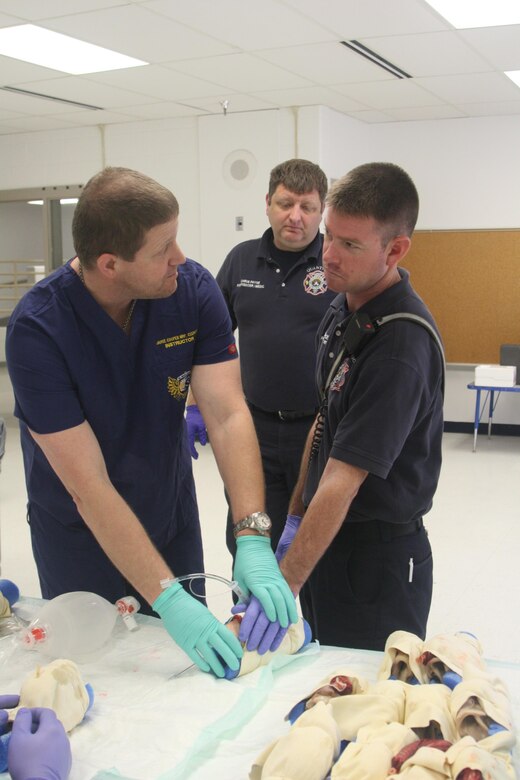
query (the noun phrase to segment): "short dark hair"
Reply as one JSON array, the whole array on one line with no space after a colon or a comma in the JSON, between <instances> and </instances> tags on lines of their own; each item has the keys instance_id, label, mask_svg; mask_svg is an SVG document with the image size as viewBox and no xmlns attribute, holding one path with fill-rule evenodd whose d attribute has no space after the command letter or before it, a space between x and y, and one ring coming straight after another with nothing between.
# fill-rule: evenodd
<instances>
[{"instance_id":1,"label":"short dark hair","mask_svg":"<svg viewBox=\"0 0 520 780\"><path fill-rule=\"evenodd\" d=\"M344 215L373 218L384 227L386 233L411 236L417 220L419 207L419 197L415 186L409 175L396 164L385 162L376 162L360 165L333 183L327 196L326 202L327 206Z\"/></svg>"},{"instance_id":2,"label":"short dark hair","mask_svg":"<svg viewBox=\"0 0 520 780\"><path fill-rule=\"evenodd\" d=\"M106 252L115 254L131 262L144 242L148 230L178 216L179 206L175 196L166 188L142 173L124 167L107 167L87 181L80 197L73 216L72 231L75 250L80 261L85 267L92 266L100 255Z\"/></svg>"},{"instance_id":3,"label":"short dark hair","mask_svg":"<svg viewBox=\"0 0 520 780\"><path fill-rule=\"evenodd\" d=\"M268 196L269 201L279 185L283 185L286 189L299 195L305 194L315 190L318 192L321 204L324 205L326 195L328 186L327 177L320 167L316 164L304 159L294 158L281 163L276 166L271 170L269 182Z\"/></svg>"}]
</instances>

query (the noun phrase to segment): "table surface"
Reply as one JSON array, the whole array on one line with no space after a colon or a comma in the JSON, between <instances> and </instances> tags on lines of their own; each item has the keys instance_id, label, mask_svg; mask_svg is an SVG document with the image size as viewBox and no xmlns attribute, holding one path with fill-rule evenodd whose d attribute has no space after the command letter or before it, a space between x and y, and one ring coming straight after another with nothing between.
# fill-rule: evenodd
<instances>
[{"instance_id":1,"label":"table surface","mask_svg":"<svg viewBox=\"0 0 520 780\"><path fill-rule=\"evenodd\" d=\"M244 780L255 758L272 741L288 731L290 725L283 719L293 705L316 687L323 677L341 669L375 682L382 657L381 653L311 645L300 655L281 659L246 676L232 681L219 680L194 668L175 678L191 662L172 641L157 619L138 616L139 630L130 633L119 620L107 648L97 660L78 665L84 680L93 686L96 701L83 722L70 733L74 765L69 780L122 778L136 780L208 780L221 777L227 780ZM24 649L10 636L0 639L0 693L18 693L22 680L38 666L50 661L39 652ZM520 723L520 665L489 661L487 667L508 684L515 720ZM25 599L36 611L43 602Z\"/></svg>"}]
</instances>

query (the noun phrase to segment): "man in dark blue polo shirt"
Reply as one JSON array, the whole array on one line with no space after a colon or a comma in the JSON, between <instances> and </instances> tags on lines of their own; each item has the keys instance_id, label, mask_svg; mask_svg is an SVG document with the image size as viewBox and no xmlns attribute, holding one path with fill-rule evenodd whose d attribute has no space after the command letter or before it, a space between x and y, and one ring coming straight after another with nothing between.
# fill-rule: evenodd
<instances>
[{"instance_id":1,"label":"man in dark blue polo shirt","mask_svg":"<svg viewBox=\"0 0 520 780\"><path fill-rule=\"evenodd\" d=\"M184 410L189 384L193 383L211 435L213 448L229 494L235 522L242 521L234 576L244 590L253 593L286 624L296 619L294 600L278 568L269 544L269 519L263 514L264 500L260 455L250 414L243 399L235 344L225 303L213 278L200 264L186 258L177 244L178 204L172 193L145 175L123 168L108 168L86 183L74 215L73 235L77 256L31 289L17 306L7 327L6 354L15 396L15 413L20 421L32 543L43 595L48 599L66 591L91 590L112 601L134 590L160 615L171 636L202 669L224 676L220 658L237 669L242 650L231 633L177 583L161 586L176 575L203 571L201 536L189 453L185 439Z\"/></svg>"},{"instance_id":2,"label":"man in dark blue polo shirt","mask_svg":"<svg viewBox=\"0 0 520 780\"><path fill-rule=\"evenodd\" d=\"M233 328L238 328L243 388L254 422L261 450L266 487L266 507L272 522L271 543L275 550L286 520L288 504L298 476L304 444L319 405L314 378L316 329L334 295L328 291L321 260L323 238L319 231L327 188L326 175L315 163L302 159L291 159L278 165L271 171L265 209L271 226L260 238L238 244L227 256L216 278L228 306ZM232 519L229 513L227 525L227 546L234 557L236 550ZM188 406L188 429L190 429L190 410Z\"/></svg>"},{"instance_id":3,"label":"man in dark blue polo shirt","mask_svg":"<svg viewBox=\"0 0 520 780\"><path fill-rule=\"evenodd\" d=\"M418 193L408 174L392 163L372 163L359 166L334 184L327 196L323 261L328 287L339 293L325 317L318 334L317 382L322 402L319 415L308 440L299 481L289 507L292 514L304 517L295 535L284 531L281 568L293 592L299 593L303 611L316 638L323 644L382 650L389 634L398 629L425 636L432 592L432 554L422 517L430 510L440 474L443 419L443 350L432 316L410 284L408 273L397 266L409 250L418 212ZM379 326L376 321L387 315L389 320Z\"/></svg>"}]
</instances>

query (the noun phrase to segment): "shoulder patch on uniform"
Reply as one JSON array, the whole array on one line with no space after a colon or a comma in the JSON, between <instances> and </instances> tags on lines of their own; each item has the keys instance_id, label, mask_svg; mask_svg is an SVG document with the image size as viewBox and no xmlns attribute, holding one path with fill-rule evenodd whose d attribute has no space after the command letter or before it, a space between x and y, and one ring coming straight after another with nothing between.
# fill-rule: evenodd
<instances>
[{"instance_id":1,"label":"shoulder patch on uniform","mask_svg":"<svg viewBox=\"0 0 520 780\"><path fill-rule=\"evenodd\" d=\"M303 284L305 292L314 296L322 294L327 291L327 284L323 268L319 267L308 271L304 279Z\"/></svg>"}]
</instances>

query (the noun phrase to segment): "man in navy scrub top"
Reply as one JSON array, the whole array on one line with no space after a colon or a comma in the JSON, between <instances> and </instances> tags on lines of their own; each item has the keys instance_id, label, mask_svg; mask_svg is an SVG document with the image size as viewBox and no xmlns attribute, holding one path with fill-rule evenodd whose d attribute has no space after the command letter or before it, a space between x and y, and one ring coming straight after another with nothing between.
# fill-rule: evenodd
<instances>
[{"instance_id":1,"label":"man in navy scrub top","mask_svg":"<svg viewBox=\"0 0 520 780\"><path fill-rule=\"evenodd\" d=\"M86 184L72 220L76 257L32 288L18 304L9 322L6 344L8 366L15 394L15 414L19 418L28 496L28 519L43 598L52 598L67 591L92 590L113 602L123 595L136 593L145 611L157 611L170 635L202 669L223 676L223 662L237 669L242 651L237 639L177 582L163 588L160 581L203 570L201 535L189 451L185 438L184 410L188 388L192 383L232 505L235 522L241 522L234 576L246 594L254 593L272 617L286 625L297 620L294 599L278 567L269 543L269 519L264 513L264 493L260 455L251 416L243 398L236 349L227 308L215 281L201 265L185 257L177 243L179 205L171 192L147 176L125 168L106 168Z\"/></svg>"}]
</instances>

